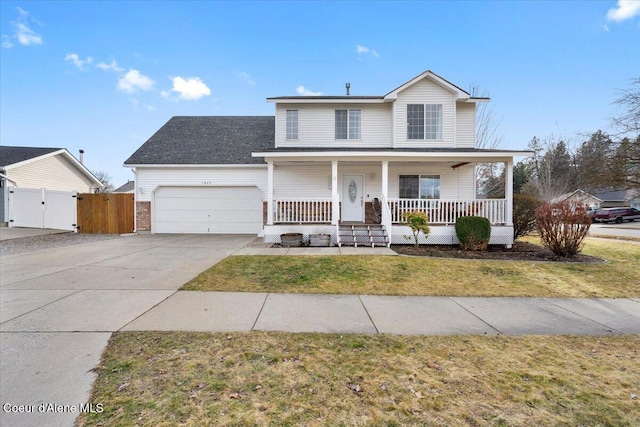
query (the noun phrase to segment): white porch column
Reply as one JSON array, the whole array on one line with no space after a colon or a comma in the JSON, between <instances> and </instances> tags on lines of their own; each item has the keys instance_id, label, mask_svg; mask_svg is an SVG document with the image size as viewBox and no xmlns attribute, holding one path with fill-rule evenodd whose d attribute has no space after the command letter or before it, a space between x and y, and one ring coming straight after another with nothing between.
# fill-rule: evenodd
<instances>
[{"instance_id":1,"label":"white porch column","mask_svg":"<svg viewBox=\"0 0 640 427\"><path fill-rule=\"evenodd\" d=\"M337 225L339 222L340 210L339 206L338 183L338 161L332 161L331 184L332 182L332 219L331 221L332 225Z\"/></svg>"},{"instance_id":2,"label":"white porch column","mask_svg":"<svg viewBox=\"0 0 640 427\"><path fill-rule=\"evenodd\" d=\"M513 160L506 162L505 186L506 208L506 223L509 227L513 225Z\"/></svg>"},{"instance_id":3,"label":"white porch column","mask_svg":"<svg viewBox=\"0 0 640 427\"><path fill-rule=\"evenodd\" d=\"M388 161L382 161L381 187L382 197L382 203L388 205ZM390 232L391 219L389 216L389 209L383 205L381 215L381 223L387 227L387 232L391 233Z\"/></svg>"},{"instance_id":4,"label":"white porch column","mask_svg":"<svg viewBox=\"0 0 640 427\"><path fill-rule=\"evenodd\" d=\"M274 219L274 206L273 208L274 196L273 182L274 172L274 165L272 160L267 162L268 167L267 172L267 225L273 225Z\"/></svg>"},{"instance_id":5,"label":"white porch column","mask_svg":"<svg viewBox=\"0 0 640 427\"><path fill-rule=\"evenodd\" d=\"M384 196L385 201L388 200L388 168L389 162L387 161L382 161L382 183L381 187L383 198Z\"/></svg>"}]
</instances>

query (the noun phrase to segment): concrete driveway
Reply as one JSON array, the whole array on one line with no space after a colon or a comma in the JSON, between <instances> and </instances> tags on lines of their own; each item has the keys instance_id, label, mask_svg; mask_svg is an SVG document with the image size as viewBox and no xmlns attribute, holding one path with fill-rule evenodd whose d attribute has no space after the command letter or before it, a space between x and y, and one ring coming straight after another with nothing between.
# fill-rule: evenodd
<instances>
[{"instance_id":1,"label":"concrete driveway","mask_svg":"<svg viewBox=\"0 0 640 427\"><path fill-rule=\"evenodd\" d=\"M0 426L72 426L82 403L86 403L95 377L91 370L96 366L112 332L119 330L176 292L179 287L202 271L251 242L254 236L139 235L64 247L58 247L0 258L0 386ZM41 404L66 405L61 407L41 406Z\"/></svg>"}]
</instances>

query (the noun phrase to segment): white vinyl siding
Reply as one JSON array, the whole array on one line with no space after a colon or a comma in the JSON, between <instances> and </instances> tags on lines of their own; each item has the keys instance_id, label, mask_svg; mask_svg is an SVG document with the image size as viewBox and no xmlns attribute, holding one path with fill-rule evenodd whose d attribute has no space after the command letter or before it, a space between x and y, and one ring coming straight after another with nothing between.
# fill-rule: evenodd
<instances>
[{"instance_id":1,"label":"white vinyl siding","mask_svg":"<svg viewBox=\"0 0 640 427\"><path fill-rule=\"evenodd\" d=\"M454 170L447 164L428 163L420 165L416 163L407 165L390 163L389 168L389 198L399 198L399 175L436 175L440 177L440 199L475 199L474 185L475 177L473 165L466 165ZM296 198L331 198L331 164L307 165L288 165L276 166L274 173L274 198L282 200ZM343 175L364 175L365 201L370 201L381 196L381 165L377 164L361 165L347 165L339 164L338 171L338 188L341 192Z\"/></svg>"},{"instance_id":2,"label":"white vinyl siding","mask_svg":"<svg viewBox=\"0 0 640 427\"><path fill-rule=\"evenodd\" d=\"M93 184L76 166L61 155L56 155L33 161L24 165L9 169L6 174L11 179L15 181L19 187L34 188L45 188L49 190L66 191L90 192Z\"/></svg>"},{"instance_id":3,"label":"white vinyl siding","mask_svg":"<svg viewBox=\"0 0 640 427\"><path fill-rule=\"evenodd\" d=\"M476 122L475 118L476 112L476 104L472 103L457 103L456 120L456 130L457 134L456 143L456 147L461 148L476 148Z\"/></svg>"},{"instance_id":4,"label":"white vinyl siding","mask_svg":"<svg viewBox=\"0 0 640 427\"><path fill-rule=\"evenodd\" d=\"M151 201L154 190L159 187L167 187L216 186L220 187L233 186L257 186L263 193L263 199L266 195L267 189L267 165L257 167L197 167L193 168L171 167L164 168L160 167L137 167L137 192L136 201Z\"/></svg>"},{"instance_id":5,"label":"white vinyl siding","mask_svg":"<svg viewBox=\"0 0 640 427\"><path fill-rule=\"evenodd\" d=\"M286 110L286 140L298 140L298 110Z\"/></svg>"},{"instance_id":6,"label":"white vinyl siding","mask_svg":"<svg viewBox=\"0 0 640 427\"><path fill-rule=\"evenodd\" d=\"M387 104L358 104L350 105L350 110L360 110L360 139L336 139L335 128L335 122L336 110L346 110L345 105L335 104L278 104L276 110L276 147L349 147L388 148L392 147L392 126L391 103ZM299 111L298 140L286 140L286 111L296 107ZM356 132L355 128L351 131Z\"/></svg>"},{"instance_id":7,"label":"white vinyl siding","mask_svg":"<svg viewBox=\"0 0 640 427\"><path fill-rule=\"evenodd\" d=\"M394 135L394 147L400 148L454 147L456 103L454 94L426 78L400 92L395 102ZM437 130L430 126L431 136L440 137L436 139L414 139L408 137L408 105L440 105L440 111L435 111L430 117L441 115L441 129Z\"/></svg>"}]
</instances>

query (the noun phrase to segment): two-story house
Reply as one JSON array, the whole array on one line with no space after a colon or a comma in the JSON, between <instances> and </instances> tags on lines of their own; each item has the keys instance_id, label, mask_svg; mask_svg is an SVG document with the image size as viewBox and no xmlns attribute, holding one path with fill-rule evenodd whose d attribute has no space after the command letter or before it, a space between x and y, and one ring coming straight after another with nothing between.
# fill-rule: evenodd
<instances>
[{"instance_id":1,"label":"two-story house","mask_svg":"<svg viewBox=\"0 0 640 427\"><path fill-rule=\"evenodd\" d=\"M453 224L462 215L486 216L492 224L491 244L513 244L512 203L512 176L514 156L529 155L525 151L476 149L476 106L488 98L477 98L428 70L386 94L379 96L349 96L327 96L291 96L268 98L275 106L275 117L173 117L124 163L135 172L136 228L157 233L249 233L263 236L265 241L277 243L284 233L329 234L334 244L366 245L411 242L406 238L412 234L402 218L405 212L419 210L427 213L432 231L424 243L439 244L457 243ZM505 199L476 199L475 165L487 162L504 162L506 166Z\"/></svg>"}]
</instances>

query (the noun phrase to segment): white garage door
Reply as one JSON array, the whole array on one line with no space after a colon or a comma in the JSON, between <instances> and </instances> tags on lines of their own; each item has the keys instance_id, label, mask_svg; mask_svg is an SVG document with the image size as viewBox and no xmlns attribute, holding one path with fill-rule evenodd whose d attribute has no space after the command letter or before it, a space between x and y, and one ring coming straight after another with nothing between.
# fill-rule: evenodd
<instances>
[{"instance_id":1,"label":"white garage door","mask_svg":"<svg viewBox=\"0 0 640 427\"><path fill-rule=\"evenodd\" d=\"M160 187L155 192L154 201L153 232L158 233L203 233L232 234L257 234L263 228L263 211L262 192L256 187Z\"/></svg>"}]
</instances>

